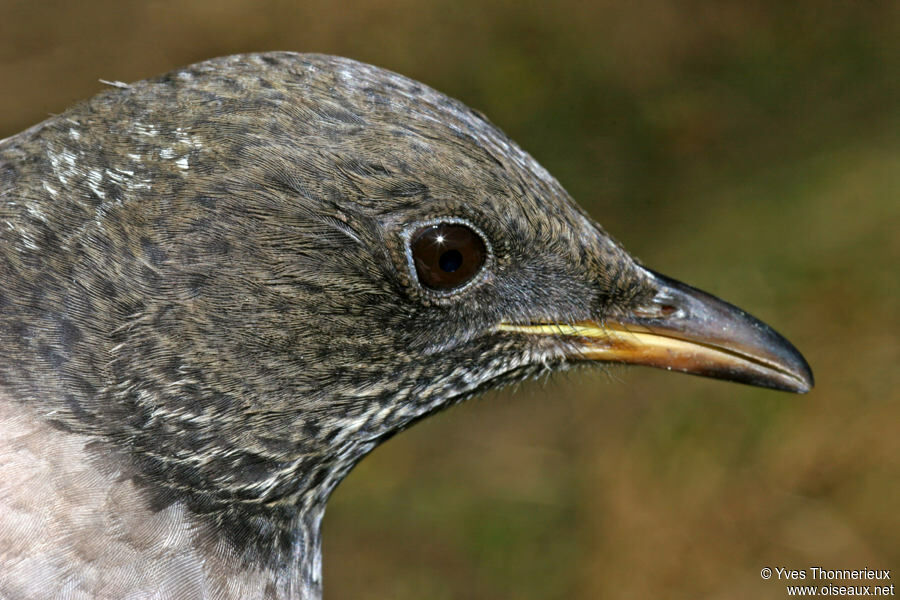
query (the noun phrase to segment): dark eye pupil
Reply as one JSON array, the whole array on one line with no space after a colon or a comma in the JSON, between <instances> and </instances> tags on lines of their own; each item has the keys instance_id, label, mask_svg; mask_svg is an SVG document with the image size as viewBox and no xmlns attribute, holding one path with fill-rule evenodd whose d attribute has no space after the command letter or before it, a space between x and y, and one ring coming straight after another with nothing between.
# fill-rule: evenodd
<instances>
[{"instance_id":1,"label":"dark eye pupil","mask_svg":"<svg viewBox=\"0 0 900 600\"><path fill-rule=\"evenodd\" d=\"M465 285L477 275L484 263L487 255L485 243L479 234L466 225L455 223L440 223L421 228L411 236L410 246L417 277L424 287L436 290L450 290Z\"/></svg>"},{"instance_id":2,"label":"dark eye pupil","mask_svg":"<svg viewBox=\"0 0 900 600\"><path fill-rule=\"evenodd\" d=\"M451 273L459 269L462 264L463 260L462 254L457 249L451 249L441 254L439 261L439 265L442 270L446 272Z\"/></svg>"}]
</instances>

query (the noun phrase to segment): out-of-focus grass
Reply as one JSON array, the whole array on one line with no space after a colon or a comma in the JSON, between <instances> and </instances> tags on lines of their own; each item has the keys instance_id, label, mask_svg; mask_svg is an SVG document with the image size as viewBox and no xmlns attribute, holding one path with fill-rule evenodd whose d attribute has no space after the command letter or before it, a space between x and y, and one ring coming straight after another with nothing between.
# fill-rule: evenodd
<instances>
[{"instance_id":1,"label":"out-of-focus grass","mask_svg":"<svg viewBox=\"0 0 900 600\"><path fill-rule=\"evenodd\" d=\"M189 3L43 2L12 0L0 4L0 137L11 134L101 88L96 79L131 81L210 56L250 50L289 49L343 54L406 73L478 107L540 160L607 229L650 266L736 302L781 330L806 354L816 373L818 387L805 398L640 369L583 370L486 396L424 422L375 451L336 492L325 522L326 597L363 599L626 598L783 598L783 584L759 579L761 567L896 568L900 562L900 435L900 320L898 316L900 197L900 13L895 2L577 2L370 2L202 1Z\"/></svg>"}]
</instances>

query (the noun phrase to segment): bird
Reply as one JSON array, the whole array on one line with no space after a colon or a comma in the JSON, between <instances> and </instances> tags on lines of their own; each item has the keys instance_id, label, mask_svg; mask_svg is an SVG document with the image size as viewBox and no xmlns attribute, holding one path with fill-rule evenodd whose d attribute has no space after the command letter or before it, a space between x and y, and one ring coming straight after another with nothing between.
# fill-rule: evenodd
<instances>
[{"instance_id":1,"label":"bird","mask_svg":"<svg viewBox=\"0 0 900 600\"><path fill-rule=\"evenodd\" d=\"M373 448L420 420L489 389L581 365L641 364L801 394L814 386L811 368L792 344L768 326L733 305L644 266L575 203L556 179L479 112L413 79L344 57L271 51L215 58L136 83L115 83L99 94L0 143L0 599L321 599L321 523L330 493Z\"/></svg>"}]
</instances>

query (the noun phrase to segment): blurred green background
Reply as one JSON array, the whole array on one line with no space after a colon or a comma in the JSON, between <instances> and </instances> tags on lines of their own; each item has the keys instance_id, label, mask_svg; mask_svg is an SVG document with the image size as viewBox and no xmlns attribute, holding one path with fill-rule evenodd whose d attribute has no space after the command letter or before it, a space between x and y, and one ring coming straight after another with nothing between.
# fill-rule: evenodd
<instances>
[{"instance_id":1,"label":"blurred green background","mask_svg":"<svg viewBox=\"0 0 900 600\"><path fill-rule=\"evenodd\" d=\"M583 370L482 397L426 421L372 453L335 492L325 523L325 590L328 599L784 598L784 584L760 579L761 567L890 568L900 571L900 135L900 3L867 1L719 2L640 0L630 2L322 1L81 2L0 0L0 139L101 90L99 79L133 81L216 55L274 49L334 53L387 67L425 82L483 111L556 175L578 201L647 265L735 302L775 326L805 353L817 375L817 388L805 398L644 369Z\"/></svg>"}]
</instances>

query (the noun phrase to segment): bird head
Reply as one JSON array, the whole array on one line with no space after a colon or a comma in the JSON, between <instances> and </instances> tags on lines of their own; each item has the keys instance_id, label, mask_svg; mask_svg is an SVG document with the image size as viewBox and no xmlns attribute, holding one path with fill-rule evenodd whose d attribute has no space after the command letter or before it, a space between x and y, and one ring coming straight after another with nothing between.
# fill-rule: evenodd
<instances>
[{"instance_id":1,"label":"bird head","mask_svg":"<svg viewBox=\"0 0 900 600\"><path fill-rule=\"evenodd\" d=\"M356 462L377 444L430 413L492 387L579 364L620 363L641 364L798 392L810 389L813 375L799 353L772 329L737 308L642 266L570 199L554 178L479 113L417 82L368 65L334 57L277 53L216 59L102 94L5 144L3 158L21 165L6 174L5 187L17 193L27 176L42 183L29 189L32 217L17 220L14 288L45 300L18 310L24 321L50 323L44 336L24 338L43 377L16 380L29 396L57 387L44 412L66 427L96 435L128 455L136 477L166 501L185 499L198 514L240 514L241 532L252 528L246 514L285 514L319 505ZM39 252L42 266L28 271L29 257Z\"/></svg>"}]
</instances>

